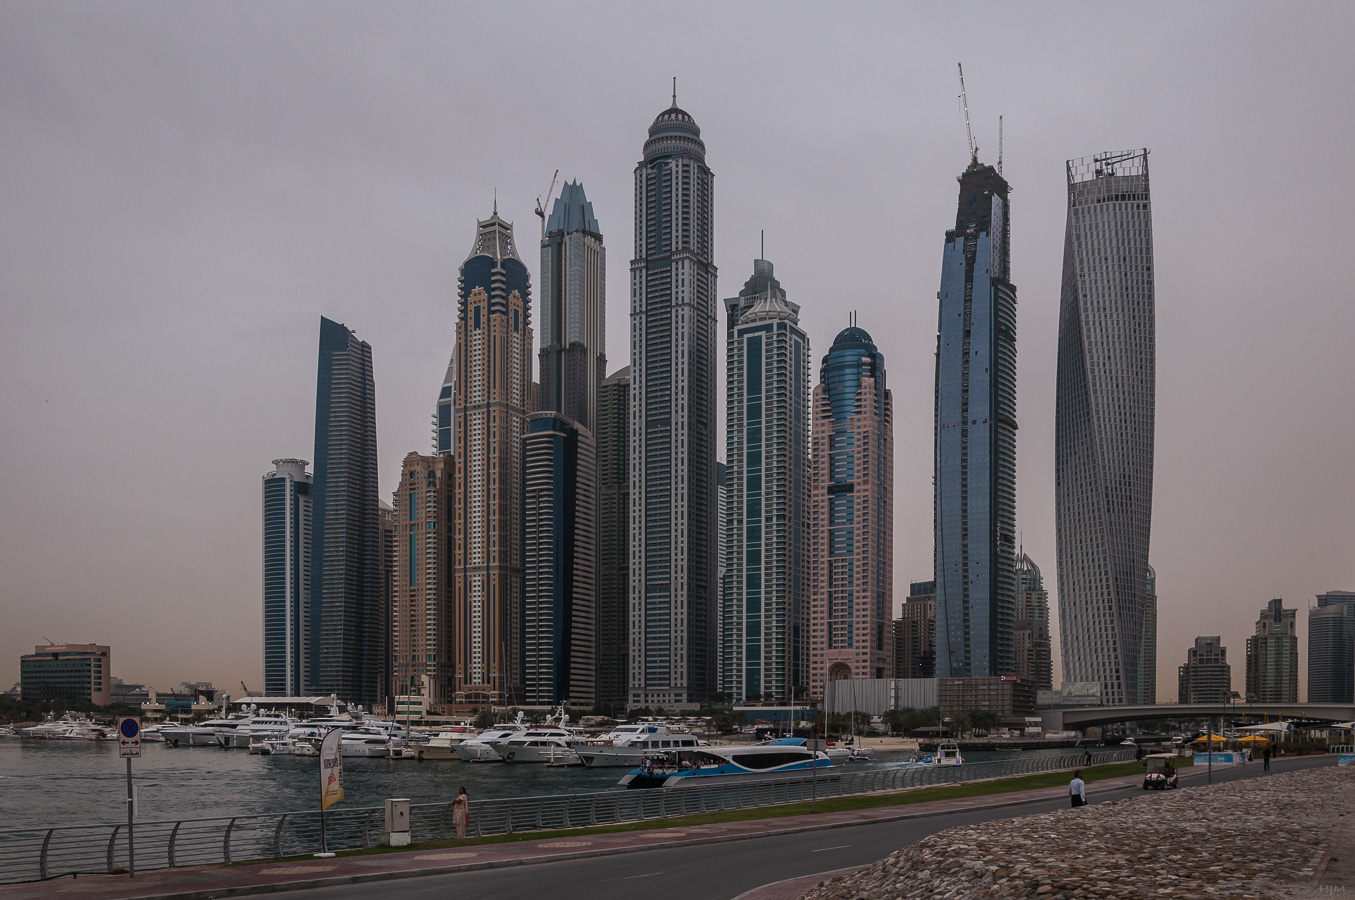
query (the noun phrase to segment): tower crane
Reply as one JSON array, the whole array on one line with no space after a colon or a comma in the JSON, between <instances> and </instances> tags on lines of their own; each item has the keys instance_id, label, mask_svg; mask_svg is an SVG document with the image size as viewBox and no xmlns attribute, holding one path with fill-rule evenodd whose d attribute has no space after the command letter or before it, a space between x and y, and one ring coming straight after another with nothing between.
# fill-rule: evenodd
<instances>
[{"instance_id":1,"label":"tower crane","mask_svg":"<svg viewBox=\"0 0 1355 900\"><path fill-rule=\"evenodd\" d=\"M957 63L959 74L961 89L961 93L960 97L963 107L968 138L969 147L971 154L971 163L974 167L978 165L977 152L978 148L974 140L967 102L967 95L965 89L962 64Z\"/></svg>"},{"instance_id":2,"label":"tower crane","mask_svg":"<svg viewBox=\"0 0 1355 900\"><path fill-rule=\"evenodd\" d=\"M535 213L541 220L541 236L544 240L547 218L547 214L546 207L550 204L553 194L559 170L556 169L546 196L545 205L543 205L540 195L537 197L537 201Z\"/></svg>"}]
</instances>

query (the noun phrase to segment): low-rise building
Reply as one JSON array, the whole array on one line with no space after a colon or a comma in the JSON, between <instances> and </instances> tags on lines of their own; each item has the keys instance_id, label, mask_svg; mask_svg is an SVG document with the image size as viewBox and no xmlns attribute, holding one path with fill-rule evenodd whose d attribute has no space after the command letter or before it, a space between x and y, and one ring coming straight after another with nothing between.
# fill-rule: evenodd
<instances>
[{"instance_id":1,"label":"low-rise building","mask_svg":"<svg viewBox=\"0 0 1355 900\"><path fill-rule=\"evenodd\" d=\"M1001 717L1024 717L1033 714L1035 707L1035 689L1033 683L1008 675L961 678L937 678L938 702L943 716L950 717L966 714L974 710L985 710L996 714Z\"/></svg>"},{"instance_id":2,"label":"low-rise building","mask_svg":"<svg viewBox=\"0 0 1355 900\"><path fill-rule=\"evenodd\" d=\"M34 653L21 656L20 662L22 693L23 701L81 700L100 706L111 704L111 652L109 646L92 644L54 644L36 646Z\"/></svg>"}]
</instances>

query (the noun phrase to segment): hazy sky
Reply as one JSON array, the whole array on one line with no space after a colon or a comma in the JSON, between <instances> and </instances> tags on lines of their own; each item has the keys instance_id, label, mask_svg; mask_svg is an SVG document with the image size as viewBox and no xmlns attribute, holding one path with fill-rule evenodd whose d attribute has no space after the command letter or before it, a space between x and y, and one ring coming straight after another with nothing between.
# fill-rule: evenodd
<instances>
[{"instance_id":1,"label":"hazy sky","mask_svg":"<svg viewBox=\"0 0 1355 900\"><path fill-rule=\"evenodd\" d=\"M1005 115L1005 173L1013 187L1012 265L1019 298L1018 528L1055 594L1053 447L1058 292L1065 213L1064 160L1106 150L1151 147L1157 298L1157 455L1151 559L1160 579L1159 700L1176 697L1176 671L1195 635L1222 633L1241 690L1247 634L1270 597L1296 606L1306 661L1306 609L1318 591L1355 588L1355 296L1352 261L1355 4L1079 4L642 4L10 3L0 5L0 495L0 688L18 679L18 656L47 639L112 644L114 675L165 689L184 679L261 688L261 479L274 457L312 457L318 317L342 320L374 347L383 497L396 486L402 456L430 450L430 416L453 345L456 275L494 195L536 270L534 202L553 174L583 181L609 246L608 368L627 363L627 268L633 250L632 173L652 118L669 104L670 80L702 129L715 179L716 253L722 297L738 293L766 228L766 253L806 326L817 361L853 310L885 354L895 405L895 603L932 571L932 433L934 354L941 253L967 151L954 64L963 60L981 159L996 160L998 114Z\"/></svg>"}]
</instances>

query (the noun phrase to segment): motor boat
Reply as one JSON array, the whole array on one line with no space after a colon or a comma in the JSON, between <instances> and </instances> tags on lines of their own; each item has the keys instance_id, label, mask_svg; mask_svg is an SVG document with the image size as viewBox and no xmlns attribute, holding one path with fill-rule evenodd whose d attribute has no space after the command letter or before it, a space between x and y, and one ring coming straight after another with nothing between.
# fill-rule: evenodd
<instances>
[{"instance_id":1,"label":"motor boat","mask_svg":"<svg viewBox=\"0 0 1355 900\"><path fill-rule=\"evenodd\" d=\"M459 759L468 762L501 762L502 758L493 746L494 742L526 731L528 726L524 722L525 714L520 712L514 722L496 724L475 737L456 744L453 749Z\"/></svg>"},{"instance_id":2,"label":"motor boat","mask_svg":"<svg viewBox=\"0 0 1355 900\"><path fill-rule=\"evenodd\" d=\"M851 747L846 762L870 762L873 756L873 752L870 748L864 747Z\"/></svg>"},{"instance_id":3,"label":"motor boat","mask_svg":"<svg viewBox=\"0 0 1355 900\"><path fill-rule=\"evenodd\" d=\"M414 751L408 747L403 735L397 735L381 727L370 725L364 725L344 730L340 739L341 756L345 757L414 758ZM410 750L407 756L404 750Z\"/></svg>"},{"instance_id":4,"label":"motor boat","mask_svg":"<svg viewBox=\"0 0 1355 900\"><path fill-rule=\"evenodd\" d=\"M618 783L628 789L692 787L713 784L738 784L769 780L803 779L813 777L816 770L831 770L833 764L825 752L810 750L804 738L785 738L771 742L749 745L706 746L691 750L669 752L626 774ZM821 773L819 777L841 777L836 774Z\"/></svg>"},{"instance_id":5,"label":"motor boat","mask_svg":"<svg viewBox=\"0 0 1355 900\"><path fill-rule=\"evenodd\" d=\"M176 747L210 746L219 747L224 746L216 739L219 732L231 732L243 722L251 718L255 711L252 707L238 713L224 714L197 724L162 725L159 730L168 745Z\"/></svg>"},{"instance_id":6,"label":"motor boat","mask_svg":"<svg viewBox=\"0 0 1355 900\"><path fill-rule=\"evenodd\" d=\"M957 743L944 743L940 744L931 764L940 767L959 766L963 764L963 758Z\"/></svg>"},{"instance_id":7,"label":"motor boat","mask_svg":"<svg viewBox=\"0 0 1355 900\"><path fill-rule=\"evenodd\" d=\"M109 727L94 723L82 716L73 716L68 713L56 720L49 714L47 721L21 730L21 736L32 739L76 741L74 740L112 740L112 731Z\"/></svg>"},{"instance_id":8,"label":"motor boat","mask_svg":"<svg viewBox=\"0 0 1355 900\"><path fill-rule=\"evenodd\" d=\"M645 757L676 750L688 750L708 745L680 727L672 729L664 723L620 724L609 732L597 738L586 740L575 740L571 745L584 765L590 767L618 767L633 768L639 766Z\"/></svg>"}]
</instances>

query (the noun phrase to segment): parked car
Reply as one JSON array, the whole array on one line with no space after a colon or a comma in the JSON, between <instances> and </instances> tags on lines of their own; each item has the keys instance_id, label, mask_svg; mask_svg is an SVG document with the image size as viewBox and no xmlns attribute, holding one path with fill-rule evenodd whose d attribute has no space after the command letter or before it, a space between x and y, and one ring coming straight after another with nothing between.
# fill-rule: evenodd
<instances>
[{"instance_id":1,"label":"parked car","mask_svg":"<svg viewBox=\"0 0 1355 900\"><path fill-rule=\"evenodd\" d=\"M1143 785L1143 790L1174 788L1178 788L1178 776L1174 768L1169 766L1154 767L1146 773Z\"/></svg>"}]
</instances>

